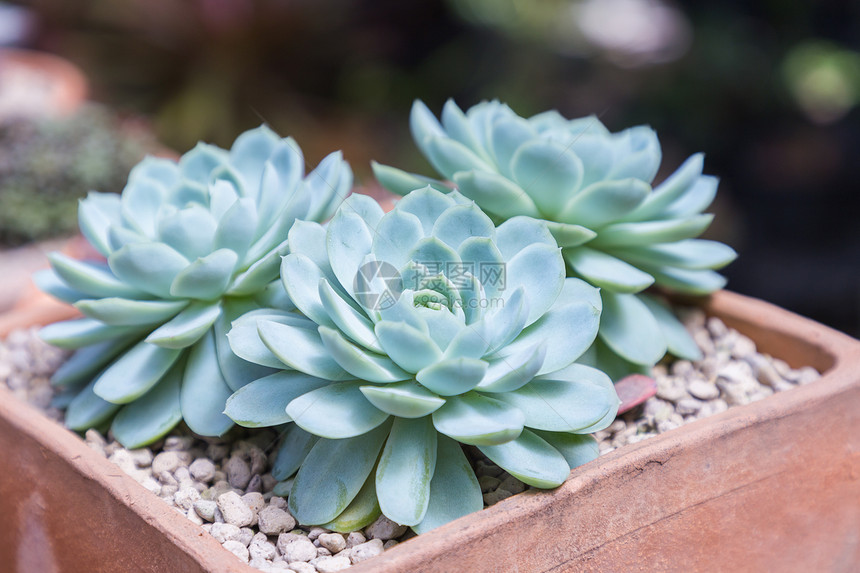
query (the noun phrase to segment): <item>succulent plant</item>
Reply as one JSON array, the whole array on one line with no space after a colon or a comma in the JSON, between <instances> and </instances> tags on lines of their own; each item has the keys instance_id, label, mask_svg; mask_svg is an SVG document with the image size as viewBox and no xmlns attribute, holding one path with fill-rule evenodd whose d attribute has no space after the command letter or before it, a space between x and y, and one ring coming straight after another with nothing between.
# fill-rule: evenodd
<instances>
[{"instance_id":1,"label":"succulent plant","mask_svg":"<svg viewBox=\"0 0 860 573\"><path fill-rule=\"evenodd\" d=\"M158 439L183 419L192 430L203 435L222 435L233 423L223 412L227 398L236 390L271 370L234 357L225 338L233 319L259 305L293 308L277 280L281 257L288 252L288 233L295 221L328 219L352 186L352 172L338 151L328 156L306 177L302 152L292 139L283 139L264 126L240 135L229 151L202 143L176 161L148 157L133 169L121 196L92 192L79 205L79 227L86 238L106 259L106 263L77 261L58 253L50 255L52 267L35 278L45 292L76 306L86 317L46 326L40 334L49 343L78 351L54 375L52 382L72 395L66 415L66 424L75 431L110 424L116 438L127 447L137 447Z\"/></svg>"},{"instance_id":2,"label":"succulent plant","mask_svg":"<svg viewBox=\"0 0 860 573\"><path fill-rule=\"evenodd\" d=\"M658 298L638 293L654 284L682 293L698 295L712 292L724 286L725 279L714 271L732 261L736 255L730 247L714 241L694 239L709 226L713 215L702 213L714 199L718 179L702 174L703 154L692 155L674 174L652 189L652 183L661 161L661 149L655 132L647 126L638 126L613 134L594 116L569 120L552 110L525 120L499 101L480 103L464 113L451 101L446 102L439 122L422 102L416 101L411 112L411 129L416 144L435 169L465 196L474 200L497 222L521 215L543 219L561 247L568 273L602 289L603 313L598 342L585 360L597 360L606 371L623 372L654 365L668 351L682 358L699 358L699 349L666 305ZM441 191L451 190L444 183L374 163L374 172L383 186L401 195L420 185L430 185Z\"/></svg>"},{"instance_id":3,"label":"succulent plant","mask_svg":"<svg viewBox=\"0 0 860 573\"><path fill-rule=\"evenodd\" d=\"M596 338L601 306L598 290L577 278L565 278L565 266L558 245L544 222L515 216L497 227L476 204L456 192L445 194L426 187L408 194L387 214L368 196L351 195L326 227L313 223L296 224L289 232L290 250L280 269L284 287L301 314L274 309L253 310L236 321L228 337L235 353L249 362L282 370L244 386L228 399L226 413L241 425L255 427L290 423L272 474L282 480L296 472L289 497L289 508L300 522L342 531L363 527L381 513L420 533L483 507L481 491L462 444L472 445L512 475L537 488L552 488L564 482L573 467L597 457L596 441L587 434L605 427L615 418L619 402L610 378L598 369L573 363Z\"/></svg>"}]
</instances>

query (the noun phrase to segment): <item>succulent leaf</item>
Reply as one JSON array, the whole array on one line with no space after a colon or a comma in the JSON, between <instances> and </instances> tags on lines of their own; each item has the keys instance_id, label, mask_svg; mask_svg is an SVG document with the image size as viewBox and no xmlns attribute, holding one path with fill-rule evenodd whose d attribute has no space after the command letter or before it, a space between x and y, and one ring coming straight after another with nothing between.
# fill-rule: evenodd
<instances>
[{"instance_id":1,"label":"succulent leaf","mask_svg":"<svg viewBox=\"0 0 860 573\"><path fill-rule=\"evenodd\" d=\"M69 287L52 269L43 269L35 272L31 277L34 283L40 290L61 301L69 304L73 304L78 301L84 299L89 298L89 295Z\"/></svg>"},{"instance_id":2,"label":"succulent leaf","mask_svg":"<svg viewBox=\"0 0 860 573\"><path fill-rule=\"evenodd\" d=\"M381 454L375 475L376 483L376 491L381 511L395 522L406 525L415 525L422 521L426 513L430 496L430 483L435 470L437 451L437 434L429 416L414 419L396 418L393 422L391 431Z\"/></svg>"},{"instance_id":3,"label":"succulent leaf","mask_svg":"<svg viewBox=\"0 0 860 573\"><path fill-rule=\"evenodd\" d=\"M375 472L371 471L365 483L347 507L333 520L323 525L324 528L343 533L347 533L360 530L374 522L379 516L381 512L375 484Z\"/></svg>"},{"instance_id":4,"label":"succulent leaf","mask_svg":"<svg viewBox=\"0 0 860 573\"><path fill-rule=\"evenodd\" d=\"M121 352L127 348L132 339L128 337L119 337L85 347L76 352L55 371L51 378L51 385L59 388L81 384L86 385L94 376L117 356Z\"/></svg>"},{"instance_id":5,"label":"succulent leaf","mask_svg":"<svg viewBox=\"0 0 860 573\"><path fill-rule=\"evenodd\" d=\"M646 305L657 320L670 352L679 358L694 361L701 360L702 356L701 350L687 332L685 327L674 315L668 305L657 298L649 295L640 295L639 300Z\"/></svg>"},{"instance_id":6,"label":"succulent leaf","mask_svg":"<svg viewBox=\"0 0 860 573\"><path fill-rule=\"evenodd\" d=\"M288 503L290 511L301 524L323 524L335 520L358 495L375 465L381 450L390 431L390 424L382 424L366 433L345 439L319 439L304 461L294 480Z\"/></svg>"},{"instance_id":7,"label":"succulent leaf","mask_svg":"<svg viewBox=\"0 0 860 573\"><path fill-rule=\"evenodd\" d=\"M161 378L152 390L119 411L111 424L111 431L116 439L130 448L140 448L151 442L152 436L163 437L183 418L180 402L181 371L174 368Z\"/></svg>"},{"instance_id":8,"label":"succulent leaf","mask_svg":"<svg viewBox=\"0 0 860 573\"><path fill-rule=\"evenodd\" d=\"M563 455L535 433L528 430L524 430L516 439L500 444L479 446L479 450L514 477L532 486L542 488L551 488L556 487L565 481L570 471L570 467Z\"/></svg>"},{"instance_id":9,"label":"succulent leaf","mask_svg":"<svg viewBox=\"0 0 860 573\"><path fill-rule=\"evenodd\" d=\"M360 388L362 383L355 381L331 384L306 392L289 402L286 408L287 414L301 427L307 431L328 439L337 439L350 438L364 434L379 426L389 418L388 414L377 408L365 398Z\"/></svg>"},{"instance_id":10,"label":"succulent leaf","mask_svg":"<svg viewBox=\"0 0 860 573\"><path fill-rule=\"evenodd\" d=\"M180 349L188 347L194 344L207 332L221 314L221 306L217 304L194 302L174 317L149 334L146 338L146 342L165 348Z\"/></svg>"},{"instance_id":11,"label":"succulent leaf","mask_svg":"<svg viewBox=\"0 0 860 573\"><path fill-rule=\"evenodd\" d=\"M77 431L84 431L90 428L101 426L111 420L121 406L107 401L94 393L95 379L82 389L71 401L66 410L65 422L68 428Z\"/></svg>"},{"instance_id":12,"label":"succulent leaf","mask_svg":"<svg viewBox=\"0 0 860 573\"><path fill-rule=\"evenodd\" d=\"M295 424L289 424L284 431L284 435L278 449L271 471L272 476L279 481L285 480L294 474L314 445L321 438L304 430Z\"/></svg>"},{"instance_id":13,"label":"succulent leaf","mask_svg":"<svg viewBox=\"0 0 860 573\"><path fill-rule=\"evenodd\" d=\"M376 162L371 162L374 175L379 182L387 189L399 195L404 195L417 188L429 186L441 192L446 192L450 190L443 182L427 177L403 171L393 167L382 165Z\"/></svg>"},{"instance_id":14,"label":"succulent leaf","mask_svg":"<svg viewBox=\"0 0 860 573\"><path fill-rule=\"evenodd\" d=\"M290 371L282 371L252 382L244 386L227 399L225 413L239 424L248 427L260 427L281 425L293 421L285 410L292 400L308 392L328 386L330 382L298 372Z\"/></svg>"},{"instance_id":15,"label":"succulent leaf","mask_svg":"<svg viewBox=\"0 0 860 573\"><path fill-rule=\"evenodd\" d=\"M531 428L550 431L573 433L592 426L598 422L613 408L617 409L618 401L614 392L607 392L605 388L586 382L574 382L558 380L535 380L514 391L501 393L496 398L515 407L525 415L525 425ZM554 408L553 404L562 403L576 405L563 410ZM603 404L603 409L594 408L592 404Z\"/></svg>"},{"instance_id":16,"label":"succulent leaf","mask_svg":"<svg viewBox=\"0 0 860 573\"><path fill-rule=\"evenodd\" d=\"M155 386L159 381L181 357L181 351L177 349L164 348L141 341L120 357L99 375L95 383L94 392L104 399L117 404L123 404L134 401Z\"/></svg>"},{"instance_id":17,"label":"succulent leaf","mask_svg":"<svg viewBox=\"0 0 860 573\"><path fill-rule=\"evenodd\" d=\"M584 278L591 284L614 292L629 293L639 292L654 283L654 277L617 257L602 251L581 247L562 251L564 258L576 274Z\"/></svg>"},{"instance_id":18,"label":"succulent leaf","mask_svg":"<svg viewBox=\"0 0 860 573\"><path fill-rule=\"evenodd\" d=\"M486 397L476 393L472 393L449 398L441 408L433 413L433 423L438 431L463 443L473 445L494 445L510 441L518 436L523 430L525 418L522 412L495 398Z\"/></svg>"},{"instance_id":19,"label":"succulent leaf","mask_svg":"<svg viewBox=\"0 0 860 573\"><path fill-rule=\"evenodd\" d=\"M93 263L76 260L60 253L51 253L48 257L51 262L54 271L59 278L66 286L94 297L138 297L146 293L142 291L131 287L116 278L105 266Z\"/></svg>"},{"instance_id":20,"label":"succulent leaf","mask_svg":"<svg viewBox=\"0 0 860 573\"><path fill-rule=\"evenodd\" d=\"M535 430L535 434L544 440L561 453L567 462L570 468L572 469L596 459L599 455L599 447L596 439L592 435L575 434L564 432L551 432L539 430Z\"/></svg>"},{"instance_id":21,"label":"succulent leaf","mask_svg":"<svg viewBox=\"0 0 860 573\"><path fill-rule=\"evenodd\" d=\"M603 309L602 322L599 335L609 348L624 359L637 364L653 365L667 352L667 345L657 320L644 303L634 295L603 292Z\"/></svg>"},{"instance_id":22,"label":"succulent leaf","mask_svg":"<svg viewBox=\"0 0 860 573\"><path fill-rule=\"evenodd\" d=\"M391 358L368 351L350 342L336 330L323 326L319 326L319 335L323 345L337 364L346 372L355 377L377 383L397 382L409 378L409 374L398 366Z\"/></svg>"},{"instance_id":23,"label":"succulent leaf","mask_svg":"<svg viewBox=\"0 0 860 573\"><path fill-rule=\"evenodd\" d=\"M233 421L223 413L223 405L233 392L225 379L216 355L217 351L214 331L209 331L191 348L182 377L180 397L181 415L188 427L197 434L209 436L221 436L233 426Z\"/></svg>"},{"instance_id":24,"label":"succulent leaf","mask_svg":"<svg viewBox=\"0 0 860 573\"><path fill-rule=\"evenodd\" d=\"M284 364L293 369L299 370L320 378L330 380L339 380L347 377L347 373L332 357L322 340L320 333L308 328L275 322L270 320L259 320L257 328L260 338L269 350Z\"/></svg>"},{"instance_id":25,"label":"succulent leaf","mask_svg":"<svg viewBox=\"0 0 860 573\"><path fill-rule=\"evenodd\" d=\"M169 320L190 304L184 300L171 301L157 300L138 300L112 297L97 299L88 299L79 301L73 305L86 316L109 325L128 326L157 324Z\"/></svg>"},{"instance_id":26,"label":"succulent leaf","mask_svg":"<svg viewBox=\"0 0 860 573\"><path fill-rule=\"evenodd\" d=\"M379 409L387 413L400 418L417 418L426 416L437 410L444 404L445 400L423 386L413 381L408 380L379 386L371 385L361 386L360 390L368 400Z\"/></svg>"},{"instance_id":27,"label":"succulent leaf","mask_svg":"<svg viewBox=\"0 0 860 573\"><path fill-rule=\"evenodd\" d=\"M427 509L421 522L412 527L419 535L464 515L483 509L483 501L479 484L468 460L463 453L460 445L454 440L441 434L437 438L437 450L436 465L430 485L430 494Z\"/></svg>"},{"instance_id":28,"label":"succulent leaf","mask_svg":"<svg viewBox=\"0 0 860 573\"><path fill-rule=\"evenodd\" d=\"M53 323L40 330L40 337L50 344L66 349L77 349L94 344L100 343L130 334L136 331L140 331L140 327L108 325L90 318L84 318Z\"/></svg>"}]
</instances>

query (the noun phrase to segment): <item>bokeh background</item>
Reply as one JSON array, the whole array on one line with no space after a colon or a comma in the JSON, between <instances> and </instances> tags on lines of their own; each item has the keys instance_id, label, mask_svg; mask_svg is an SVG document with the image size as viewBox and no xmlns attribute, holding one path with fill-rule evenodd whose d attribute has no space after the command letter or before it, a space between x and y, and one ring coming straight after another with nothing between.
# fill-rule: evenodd
<instances>
[{"instance_id":1,"label":"bokeh background","mask_svg":"<svg viewBox=\"0 0 860 573\"><path fill-rule=\"evenodd\" d=\"M595 114L614 132L639 123L655 127L664 149L664 176L695 151L706 152L706 172L722 178L709 236L731 244L741 255L725 272L732 290L765 299L860 337L860 3L855 0L726 0L686 3L663 0L172 0L35 0L28 2L0 2L0 44L42 50L62 56L82 68L90 83L90 97L124 126L133 121L137 146L163 145L182 152L200 139L227 146L242 131L265 121L279 133L296 137L312 165L333 149L342 148L362 183L371 184L370 159L425 173L430 169L411 144L407 117L413 100L420 97L437 113L449 97L465 108L484 99L501 99L523 116L554 108L570 117ZM103 137L88 151L126 169L124 156L112 158L121 145ZM102 186L120 185L113 174ZM0 160L12 155L0 147Z\"/></svg>"}]
</instances>

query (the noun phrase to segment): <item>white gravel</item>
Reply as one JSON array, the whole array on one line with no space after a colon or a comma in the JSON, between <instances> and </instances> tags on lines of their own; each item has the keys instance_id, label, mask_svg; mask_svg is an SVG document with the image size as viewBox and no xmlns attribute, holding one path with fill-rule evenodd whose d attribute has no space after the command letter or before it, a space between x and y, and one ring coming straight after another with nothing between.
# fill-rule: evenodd
<instances>
[{"instance_id":1,"label":"white gravel","mask_svg":"<svg viewBox=\"0 0 860 573\"><path fill-rule=\"evenodd\" d=\"M128 450L94 430L86 431L85 443L209 533L239 559L264 572L323 573L338 571L377 555L414 534L383 516L362 531L340 534L318 527L300 527L288 510L285 498L276 494L289 491L289 483L279 484L269 473L278 436L268 429L251 432L238 428L230 432L227 440L197 438L181 426L168 438L148 448ZM684 321L705 355L700 362L678 361L658 365L653 372L658 388L657 396L615 420L610 427L596 434L602 453L661 434L686 423L820 378L813 368L791 369L785 362L757 352L752 341L714 318L707 318L699 309L685 310ZM39 407L51 418L62 422L62 411L50 406L54 394L48 378L69 354L40 342L33 329L13 332L5 341L0 341L0 383L5 383L18 398ZM469 448L486 506L523 491L528 487L482 456L473 448Z\"/></svg>"}]
</instances>

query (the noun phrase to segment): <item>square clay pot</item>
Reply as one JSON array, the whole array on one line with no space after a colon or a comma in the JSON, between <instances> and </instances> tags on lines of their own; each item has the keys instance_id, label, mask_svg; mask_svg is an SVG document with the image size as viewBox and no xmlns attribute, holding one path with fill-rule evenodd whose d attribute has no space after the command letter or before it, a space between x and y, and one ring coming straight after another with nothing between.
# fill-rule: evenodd
<instances>
[{"instance_id":1,"label":"square clay pot","mask_svg":"<svg viewBox=\"0 0 860 573\"><path fill-rule=\"evenodd\" d=\"M631 571L855 571L860 561L860 341L764 302L721 291L703 302L705 310L755 340L759 350L787 361L793 368L809 364L824 374L818 381L730 410L612 452L574 470L566 483L551 492L524 492L399 545L350 569L351 573ZM253 573L215 540L84 444L81 439L0 390L0 451L4 452L0 481L0 561L2 569L22 572L85 571L220 572ZM0 337L13 327L48 322L64 310L45 311L41 304L0 318Z\"/></svg>"}]
</instances>

